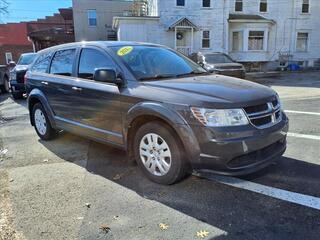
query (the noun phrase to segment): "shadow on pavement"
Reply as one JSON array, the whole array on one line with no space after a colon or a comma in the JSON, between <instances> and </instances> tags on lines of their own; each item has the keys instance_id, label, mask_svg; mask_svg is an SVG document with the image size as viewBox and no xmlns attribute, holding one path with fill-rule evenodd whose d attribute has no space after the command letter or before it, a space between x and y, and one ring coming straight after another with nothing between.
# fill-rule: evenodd
<instances>
[{"instance_id":1,"label":"shadow on pavement","mask_svg":"<svg viewBox=\"0 0 320 240\"><path fill-rule=\"evenodd\" d=\"M15 100L12 98L11 93L3 93L5 94L0 93L0 104L1 104L5 101L9 99L13 99L11 100L18 104L24 107L27 107L27 98L25 97L21 99Z\"/></svg>"},{"instance_id":2,"label":"shadow on pavement","mask_svg":"<svg viewBox=\"0 0 320 240\"><path fill-rule=\"evenodd\" d=\"M56 140L49 142L40 141L44 146L64 160L80 165L93 174L97 174L126 188L133 190L142 197L159 202L167 206L227 232L227 236L221 236L211 239L303 239L307 236L311 239L316 239L320 232L320 226L317 231L314 226L319 226L320 213L312 209L292 204L261 195L192 176L175 185L167 186L158 185L145 178L136 165L128 164L125 152L108 146L93 142L89 142L87 161L75 162L74 158L66 151L59 150L54 143L58 143L64 137L70 138L65 144L70 144L79 137L67 137L72 134L65 134ZM258 173L246 177L246 179L268 185L302 193L319 194L319 178L320 166L284 157L278 163ZM306 187L306 183L311 187Z\"/></svg>"}]
</instances>

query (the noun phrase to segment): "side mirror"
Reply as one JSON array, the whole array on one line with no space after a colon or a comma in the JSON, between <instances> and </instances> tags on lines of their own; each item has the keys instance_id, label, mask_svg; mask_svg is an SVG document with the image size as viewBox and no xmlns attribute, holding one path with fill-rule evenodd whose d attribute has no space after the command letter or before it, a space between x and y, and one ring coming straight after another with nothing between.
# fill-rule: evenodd
<instances>
[{"instance_id":1,"label":"side mirror","mask_svg":"<svg viewBox=\"0 0 320 240\"><path fill-rule=\"evenodd\" d=\"M96 81L111 83L117 84L118 85L122 85L123 82L122 79L117 77L117 74L115 70L113 69L108 69L96 68L94 74L93 79Z\"/></svg>"}]
</instances>

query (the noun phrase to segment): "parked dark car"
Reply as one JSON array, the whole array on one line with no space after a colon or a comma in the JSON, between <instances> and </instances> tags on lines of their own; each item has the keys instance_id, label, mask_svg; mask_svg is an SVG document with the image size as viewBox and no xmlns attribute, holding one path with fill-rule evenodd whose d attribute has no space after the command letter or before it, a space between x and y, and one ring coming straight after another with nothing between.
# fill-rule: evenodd
<instances>
[{"instance_id":1,"label":"parked dark car","mask_svg":"<svg viewBox=\"0 0 320 240\"><path fill-rule=\"evenodd\" d=\"M2 93L4 93L9 92L10 88L9 87L9 73L8 69L6 65L0 65L0 89Z\"/></svg>"},{"instance_id":2,"label":"parked dark car","mask_svg":"<svg viewBox=\"0 0 320 240\"><path fill-rule=\"evenodd\" d=\"M286 135L288 128L288 118L282 110L278 95L271 88L247 81L209 73L183 55L168 48L157 45L126 42L89 42L61 45L41 51L26 76L26 82L31 123L42 140L49 140L56 136L58 130L65 130L101 142L111 144L127 151L130 159L135 159L142 170L151 180L164 184L171 184L181 179L189 172L194 170L201 174L210 172L232 175L241 175L251 173L263 168L281 156L286 148Z\"/></svg>"},{"instance_id":3,"label":"parked dark car","mask_svg":"<svg viewBox=\"0 0 320 240\"><path fill-rule=\"evenodd\" d=\"M28 66L32 63L36 56L36 53L26 53L21 55L18 61L16 66L10 71L10 80L11 92L14 99L21 99L26 91L25 89L24 76L28 69Z\"/></svg>"},{"instance_id":4,"label":"parked dark car","mask_svg":"<svg viewBox=\"0 0 320 240\"><path fill-rule=\"evenodd\" d=\"M230 57L227 54L215 52L213 53L206 53L204 54L200 52L196 53L194 53L190 55L190 57L193 61L197 63L203 67L209 72L228 76L236 77L244 79L245 77L246 72L244 66L241 64L236 62Z\"/></svg>"}]
</instances>

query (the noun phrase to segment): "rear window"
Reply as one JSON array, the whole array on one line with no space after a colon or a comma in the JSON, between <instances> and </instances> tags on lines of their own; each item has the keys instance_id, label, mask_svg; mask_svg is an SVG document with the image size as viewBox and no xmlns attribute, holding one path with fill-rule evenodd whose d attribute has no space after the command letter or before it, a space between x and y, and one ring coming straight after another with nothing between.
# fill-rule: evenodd
<instances>
[{"instance_id":1,"label":"rear window","mask_svg":"<svg viewBox=\"0 0 320 240\"><path fill-rule=\"evenodd\" d=\"M72 76L73 70L73 65L75 60L75 56L76 50L74 49L67 49L69 50L65 50L57 51L54 56L51 65L50 72L51 74L67 76Z\"/></svg>"},{"instance_id":2,"label":"rear window","mask_svg":"<svg viewBox=\"0 0 320 240\"><path fill-rule=\"evenodd\" d=\"M52 52L46 52L44 53L39 55L39 56L36 60L31 69L31 71L43 73L46 73L52 56Z\"/></svg>"}]
</instances>

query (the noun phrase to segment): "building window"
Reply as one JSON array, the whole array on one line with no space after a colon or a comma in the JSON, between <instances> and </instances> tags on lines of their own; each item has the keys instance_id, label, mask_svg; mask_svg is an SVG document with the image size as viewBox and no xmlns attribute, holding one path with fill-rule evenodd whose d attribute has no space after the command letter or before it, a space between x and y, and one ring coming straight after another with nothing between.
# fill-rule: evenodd
<instances>
[{"instance_id":1,"label":"building window","mask_svg":"<svg viewBox=\"0 0 320 240\"><path fill-rule=\"evenodd\" d=\"M202 32L202 48L210 48L210 31L206 30Z\"/></svg>"},{"instance_id":2,"label":"building window","mask_svg":"<svg viewBox=\"0 0 320 240\"><path fill-rule=\"evenodd\" d=\"M10 52L6 52L5 54L6 62L7 64L12 61L13 61L12 53Z\"/></svg>"},{"instance_id":3,"label":"building window","mask_svg":"<svg viewBox=\"0 0 320 240\"><path fill-rule=\"evenodd\" d=\"M264 31L249 31L248 44L248 50L250 50L255 51L255 50L259 51L264 50Z\"/></svg>"},{"instance_id":4,"label":"building window","mask_svg":"<svg viewBox=\"0 0 320 240\"><path fill-rule=\"evenodd\" d=\"M309 0L303 0L302 7L302 13L309 13Z\"/></svg>"},{"instance_id":5,"label":"building window","mask_svg":"<svg viewBox=\"0 0 320 240\"><path fill-rule=\"evenodd\" d=\"M308 42L309 34L307 33L298 33L297 36L297 41L296 50L299 52L304 52L308 51Z\"/></svg>"},{"instance_id":6,"label":"building window","mask_svg":"<svg viewBox=\"0 0 320 240\"><path fill-rule=\"evenodd\" d=\"M260 12L267 12L267 0L260 0Z\"/></svg>"},{"instance_id":7,"label":"building window","mask_svg":"<svg viewBox=\"0 0 320 240\"><path fill-rule=\"evenodd\" d=\"M91 26L97 26L97 17L96 10L88 10L88 25Z\"/></svg>"},{"instance_id":8,"label":"building window","mask_svg":"<svg viewBox=\"0 0 320 240\"><path fill-rule=\"evenodd\" d=\"M176 6L185 6L185 0L176 0Z\"/></svg>"},{"instance_id":9,"label":"building window","mask_svg":"<svg viewBox=\"0 0 320 240\"><path fill-rule=\"evenodd\" d=\"M202 3L202 7L206 8L210 8L211 6L211 0L203 0Z\"/></svg>"},{"instance_id":10,"label":"building window","mask_svg":"<svg viewBox=\"0 0 320 240\"><path fill-rule=\"evenodd\" d=\"M242 12L243 10L243 0L235 0L235 11L238 12Z\"/></svg>"},{"instance_id":11,"label":"building window","mask_svg":"<svg viewBox=\"0 0 320 240\"><path fill-rule=\"evenodd\" d=\"M232 35L232 51L236 52L238 51L242 51L243 49L243 33L239 31L237 32L233 32Z\"/></svg>"}]
</instances>

